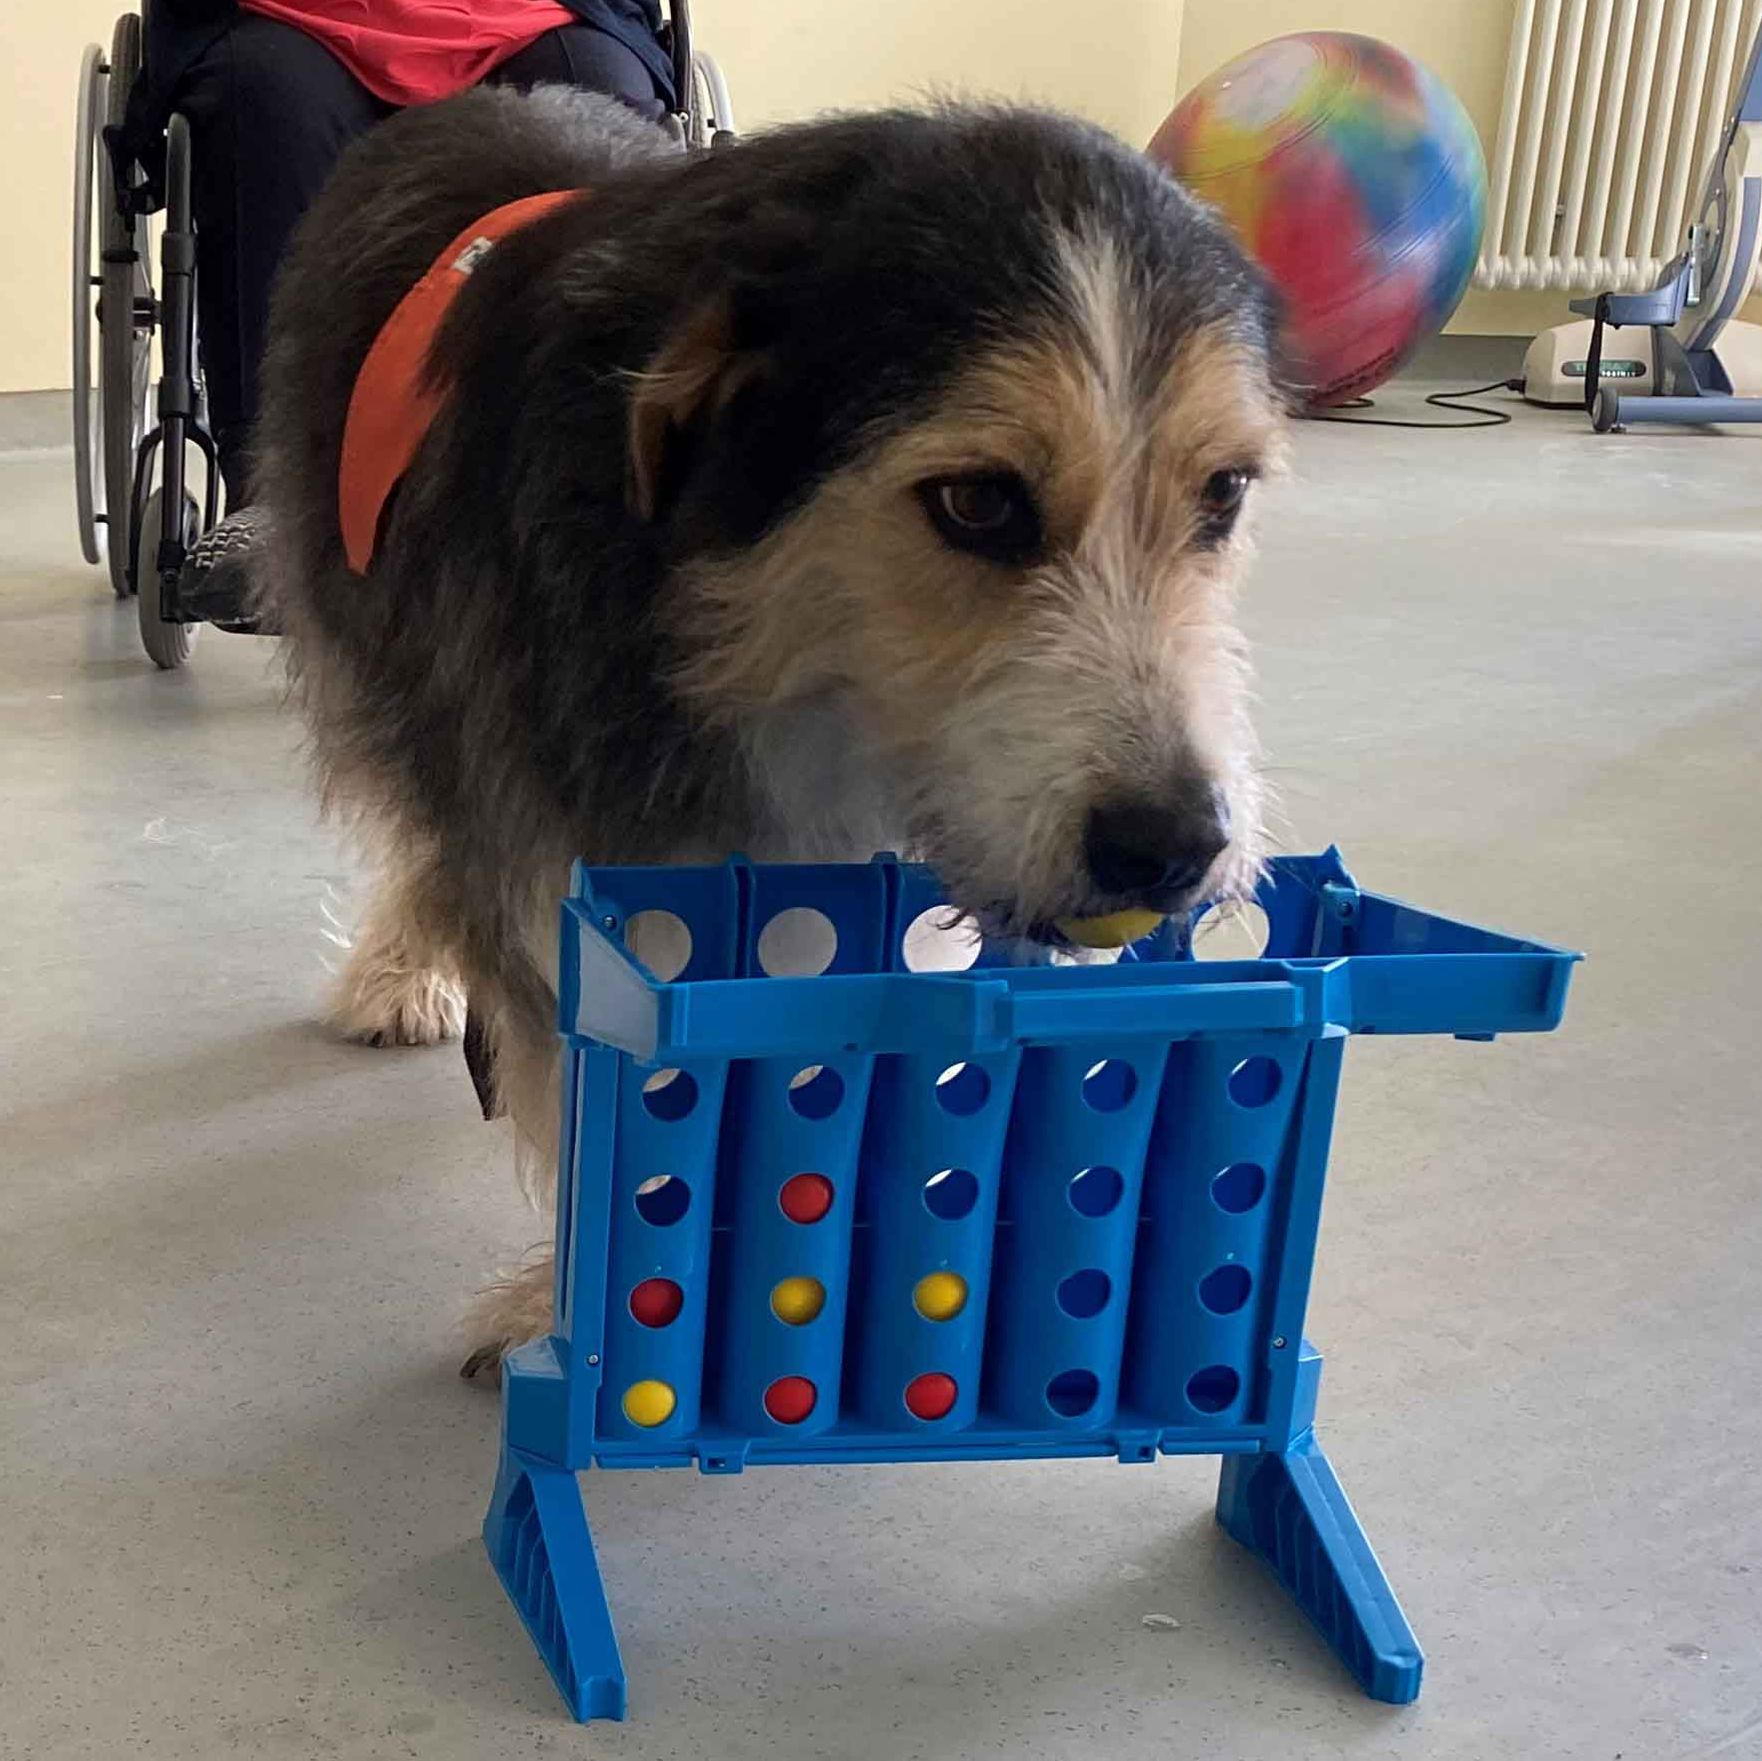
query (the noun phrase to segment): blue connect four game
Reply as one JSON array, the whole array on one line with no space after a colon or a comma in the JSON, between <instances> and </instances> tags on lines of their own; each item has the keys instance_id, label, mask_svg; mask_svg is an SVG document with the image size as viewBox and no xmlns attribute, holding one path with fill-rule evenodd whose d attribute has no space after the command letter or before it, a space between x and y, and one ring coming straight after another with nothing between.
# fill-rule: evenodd
<instances>
[{"instance_id":1,"label":"blue connect four game","mask_svg":"<svg viewBox=\"0 0 1762 1761\"><path fill-rule=\"evenodd\" d=\"M677 1466L724 1474L772 1464L1221 1455L1219 1522L1278 1576L1369 1696L1403 1704L1419 1693L1423 1656L1313 1430L1321 1358L1302 1337L1336 1093L1348 1034L1451 1034L1466 1040L1555 1027L1576 955L1456 923L1361 890L1332 852L1274 860L1258 896L1269 930L1261 958L1217 963L1192 957L1193 920L1169 924L1111 964L1024 964L1021 948L971 941L966 971L912 971L907 930L950 916L933 873L886 857L861 865L578 869L564 908L560 1008L565 1057L554 1332L506 1361L500 1470L483 1531L493 1565L576 1717L623 1717L625 1676L575 1474L580 1469ZM762 938L782 912L827 919L829 965L816 977L767 977ZM666 912L690 934L677 974L664 983L627 945L632 918Z\"/></svg>"}]
</instances>

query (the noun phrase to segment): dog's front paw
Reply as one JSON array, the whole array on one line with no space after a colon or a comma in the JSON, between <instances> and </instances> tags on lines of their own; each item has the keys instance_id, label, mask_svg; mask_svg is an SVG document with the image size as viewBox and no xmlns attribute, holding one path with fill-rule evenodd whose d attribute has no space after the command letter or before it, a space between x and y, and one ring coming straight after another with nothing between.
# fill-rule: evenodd
<instances>
[{"instance_id":1,"label":"dog's front paw","mask_svg":"<svg viewBox=\"0 0 1762 1761\"><path fill-rule=\"evenodd\" d=\"M480 1294L469 1321L470 1350L460 1368L460 1376L469 1380L486 1371L498 1381L501 1361L508 1352L551 1331L553 1312L554 1261L548 1252Z\"/></svg>"},{"instance_id":2,"label":"dog's front paw","mask_svg":"<svg viewBox=\"0 0 1762 1761\"><path fill-rule=\"evenodd\" d=\"M474 1380L480 1375L485 1375L490 1386L499 1386L501 1379L501 1361L509 1347L504 1341L497 1340L481 1343L473 1347L459 1367L459 1376L464 1380Z\"/></svg>"},{"instance_id":3,"label":"dog's front paw","mask_svg":"<svg viewBox=\"0 0 1762 1761\"><path fill-rule=\"evenodd\" d=\"M401 967L382 960L351 960L333 994L328 1017L333 1027L346 1038L371 1046L422 1046L460 1037L465 1026L466 1000L462 986L450 974L434 969Z\"/></svg>"}]
</instances>

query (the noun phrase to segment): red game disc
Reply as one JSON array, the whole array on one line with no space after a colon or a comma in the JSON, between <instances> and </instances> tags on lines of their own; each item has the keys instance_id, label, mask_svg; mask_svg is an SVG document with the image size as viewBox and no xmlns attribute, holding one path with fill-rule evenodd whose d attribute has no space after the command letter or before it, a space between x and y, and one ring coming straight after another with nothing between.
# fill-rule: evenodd
<instances>
[{"instance_id":1,"label":"red game disc","mask_svg":"<svg viewBox=\"0 0 1762 1761\"><path fill-rule=\"evenodd\" d=\"M825 1217L830 1209L834 1198L834 1189L830 1179L819 1173L802 1173L791 1178L780 1188L779 1205L785 1216L799 1224L813 1224Z\"/></svg>"},{"instance_id":2,"label":"red game disc","mask_svg":"<svg viewBox=\"0 0 1762 1761\"><path fill-rule=\"evenodd\" d=\"M631 1292L629 1299L630 1314L641 1324L651 1328L663 1328L677 1318L683 1306L683 1291L676 1282L664 1278L650 1278L639 1283Z\"/></svg>"},{"instance_id":3,"label":"red game disc","mask_svg":"<svg viewBox=\"0 0 1762 1761\"><path fill-rule=\"evenodd\" d=\"M817 1391L813 1383L805 1377L786 1376L772 1383L765 1393L764 1408L771 1418L782 1424L798 1424L807 1418L816 1407Z\"/></svg>"},{"instance_id":4,"label":"red game disc","mask_svg":"<svg viewBox=\"0 0 1762 1761\"><path fill-rule=\"evenodd\" d=\"M916 1418L927 1421L940 1420L952 1410L958 1395L958 1388L954 1379L943 1373L926 1373L913 1379L906 1388L904 1398L907 1409Z\"/></svg>"}]
</instances>

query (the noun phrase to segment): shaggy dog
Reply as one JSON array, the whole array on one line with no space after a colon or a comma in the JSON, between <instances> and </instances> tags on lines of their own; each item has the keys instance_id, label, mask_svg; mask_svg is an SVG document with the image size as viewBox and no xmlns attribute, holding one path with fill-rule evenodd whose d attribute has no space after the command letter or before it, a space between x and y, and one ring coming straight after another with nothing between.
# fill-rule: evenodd
<instances>
[{"instance_id":1,"label":"shaggy dog","mask_svg":"<svg viewBox=\"0 0 1762 1761\"><path fill-rule=\"evenodd\" d=\"M380 874L336 1007L352 1035L409 1044L456 1032L468 995L539 1198L555 1175L557 910L570 862L856 859L888 847L934 863L955 900L995 932L1054 940L1056 920L1140 907L1169 911L1250 885L1260 856L1261 801L1232 596L1247 556L1243 504L1281 442L1265 292L1219 223L1153 165L1095 129L1039 112L955 107L812 122L694 158L608 101L551 90L479 92L395 118L353 148L299 232L278 288L263 403L260 495L275 534L261 610L281 630L330 801L368 834ZM462 228L516 197L584 191L504 238L477 265L427 354L439 408L380 523L371 566L351 569L339 534L338 471L345 416L363 359L392 309ZM549 1262L492 1291L480 1313L474 1365L549 1328Z\"/></svg>"}]
</instances>

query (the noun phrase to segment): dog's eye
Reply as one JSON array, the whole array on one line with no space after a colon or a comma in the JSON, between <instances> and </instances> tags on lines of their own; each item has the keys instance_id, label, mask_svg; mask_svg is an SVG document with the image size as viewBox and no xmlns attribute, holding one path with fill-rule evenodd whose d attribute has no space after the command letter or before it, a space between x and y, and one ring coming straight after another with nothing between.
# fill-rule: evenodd
<instances>
[{"instance_id":1,"label":"dog's eye","mask_svg":"<svg viewBox=\"0 0 1762 1761\"><path fill-rule=\"evenodd\" d=\"M954 481L943 485L938 489L938 503L946 517L961 528L974 531L995 532L1007 526L1017 512L1017 503L1008 484L995 480Z\"/></svg>"},{"instance_id":2,"label":"dog's eye","mask_svg":"<svg viewBox=\"0 0 1762 1761\"><path fill-rule=\"evenodd\" d=\"M918 493L930 520L944 540L956 548L999 562L1020 564L1033 558L1042 546L1040 516L1028 487L1013 473L998 472L932 479L920 485Z\"/></svg>"},{"instance_id":3,"label":"dog's eye","mask_svg":"<svg viewBox=\"0 0 1762 1761\"><path fill-rule=\"evenodd\" d=\"M1207 479L1201 491L1201 542L1217 544L1227 537L1235 524L1254 474L1249 468L1237 466L1214 471Z\"/></svg>"}]
</instances>

